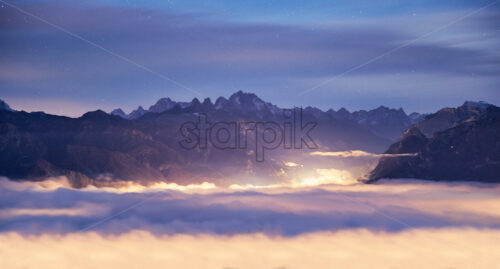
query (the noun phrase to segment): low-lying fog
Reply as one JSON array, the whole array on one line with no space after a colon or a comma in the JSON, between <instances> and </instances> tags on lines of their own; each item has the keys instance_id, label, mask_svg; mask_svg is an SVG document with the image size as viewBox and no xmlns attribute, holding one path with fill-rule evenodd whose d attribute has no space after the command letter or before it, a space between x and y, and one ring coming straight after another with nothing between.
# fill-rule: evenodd
<instances>
[{"instance_id":1,"label":"low-lying fog","mask_svg":"<svg viewBox=\"0 0 500 269\"><path fill-rule=\"evenodd\" d=\"M129 183L120 187L71 189L63 177L42 182L20 182L1 178L0 186L0 242L10 242L0 244L0 268L33 267L50 268L56 260L64 267L85 268L97 266L132 268L138 264L153 266L168 264L175 268L320 268L339 266L346 269L355 258L357 268L372 268L375 263L381 267L430 268L460 267L469 268L495 268L494 258L500 239L500 185L473 183L441 183L413 180L386 180L375 184L279 185L267 186L237 185L222 187L209 183L185 186L163 183L157 183L147 187ZM28 252L31 259L21 260L17 259Z\"/></svg>"}]
</instances>

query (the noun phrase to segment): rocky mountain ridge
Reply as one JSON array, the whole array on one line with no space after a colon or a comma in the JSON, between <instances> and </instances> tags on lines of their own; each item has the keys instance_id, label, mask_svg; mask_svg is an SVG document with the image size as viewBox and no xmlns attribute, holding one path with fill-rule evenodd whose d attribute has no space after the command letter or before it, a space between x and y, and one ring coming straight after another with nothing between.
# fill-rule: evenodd
<instances>
[{"instance_id":1,"label":"rocky mountain ridge","mask_svg":"<svg viewBox=\"0 0 500 269\"><path fill-rule=\"evenodd\" d=\"M137 119L148 113L161 113L171 111L181 111L194 113L215 110L240 113L245 114L254 114L261 118L272 115L283 113L283 109L271 103L263 101L256 94L239 91L227 98L219 97L213 104L209 97L200 102L196 97L190 102L176 102L169 98L161 98L147 110L140 106L129 114L124 113L122 109L118 108L109 113L128 119ZM406 114L402 108L396 109L381 106L371 110L362 110L350 112L346 109L342 108L337 111L331 109L324 111L314 107L307 107L303 110L317 117L331 117L338 121L347 122L374 133L383 138L391 140L396 140L402 132L411 125L416 123L423 119L425 115L414 112L409 115Z\"/></svg>"},{"instance_id":2,"label":"rocky mountain ridge","mask_svg":"<svg viewBox=\"0 0 500 269\"><path fill-rule=\"evenodd\" d=\"M370 174L370 183L383 178L413 178L446 181L465 181L500 182L500 108L495 106L484 103L465 102L462 106L455 108L446 108L426 117L426 119L414 125L404 133L400 140L390 146L384 154L416 154L416 156L385 157L381 159L376 167Z\"/></svg>"}]
</instances>

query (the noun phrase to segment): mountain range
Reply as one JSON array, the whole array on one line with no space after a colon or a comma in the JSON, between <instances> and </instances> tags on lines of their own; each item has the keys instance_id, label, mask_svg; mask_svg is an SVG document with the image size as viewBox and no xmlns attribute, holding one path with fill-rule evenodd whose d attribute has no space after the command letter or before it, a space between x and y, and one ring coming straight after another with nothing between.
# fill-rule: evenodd
<instances>
[{"instance_id":1,"label":"mountain range","mask_svg":"<svg viewBox=\"0 0 500 269\"><path fill-rule=\"evenodd\" d=\"M254 94L238 91L232 95L227 99L223 97L218 97L214 104L208 97L201 103L196 97L190 102L178 102L174 101L169 98L162 98L152 105L146 110L141 106L127 114L120 108L115 109L110 112L111 115L116 115L126 119L135 120L149 113L161 113L169 111L182 111L186 112L215 111L233 112L245 114L254 114L259 118L263 119L267 116L283 113L283 109L279 108L271 103L264 101ZM346 108L341 108L337 111L331 109L324 111L314 107L307 107L303 110L308 114L312 115L317 118L328 117L346 124L353 125L370 132L382 138L393 140L397 139L401 134L401 132L411 125L420 121L426 116L415 112L408 115L404 112L402 108L397 109L393 109L383 106L381 106L375 109L350 112Z\"/></svg>"},{"instance_id":2,"label":"mountain range","mask_svg":"<svg viewBox=\"0 0 500 269\"><path fill-rule=\"evenodd\" d=\"M359 150L375 153L406 153L410 149L420 153L430 138L426 136L483 119L492 106L484 103L467 102L459 108L445 109L429 115L414 113L408 115L401 109L393 109L382 106L375 109L350 112L344 108L324 111L313 107L307 107L302 110L303 121L316 123L310 134L318 148L286 149L281 147L266 151L265 162L256 161L255 156L258 140L250 138L246 147L229 150L221 149L209 144L206 149L186 149L178 143L184 138L180 127L187 122L196 122L203 113L210 122L272 122L283 124L287 119L285 115L288 110L264 101L254 94L238 91L228 98L220 97L214 103L208 98L201 102L196 98L189 102L178 102L163 97L146 110L140 106L128 115L120 108L107 113L100 110L89 112L78 118L72 118L36 112L13 111L5 102L0 103L0 175L14 179L35 180L65 175L74 187L82 187L89 184L105 186L110 182L133 181L144 183L162 181L186 184L208 181L223 185L235 184L235 178L241 183L266 184L285 181L296 172L286 164L292 162L313 167L320 164L339 169L366 170L366 162L351 158L322 161L310 157L312 151L346 151ZM425 174L405 173L405 166L399 166L400 158L382 159L370 176L371 182L383 177L422 175L422 178L437 178L432 175L433 166ZM410 144L416 133L418 138L415 145L397 147L398 143ZM471 125L468 130L488 131Z\"/></svg>"},{"instance_id":3,"label":"mountain range","mask_svg":"<svg viewBox=\"0 0 500 269\"><path fill-rule=\"evenodd\" d=\"M455 108L444 108L433 114L426 116L424 120L415 124L405 131L400 140L390 146L384 154L395 154L399 155L414 154L414 156L382 157L377 166L370 174L370 183L383 178L419 178L444 181L463 181L500 182L500 108L483 102L465 102L462 106Z\"/></svg>"}]
</instances>

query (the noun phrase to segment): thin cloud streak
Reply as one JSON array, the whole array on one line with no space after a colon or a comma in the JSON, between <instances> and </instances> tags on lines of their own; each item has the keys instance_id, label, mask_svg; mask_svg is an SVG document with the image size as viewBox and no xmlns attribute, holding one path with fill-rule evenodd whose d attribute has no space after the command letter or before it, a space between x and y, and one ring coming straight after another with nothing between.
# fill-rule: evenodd
<instances>
[{"instance_id":1,"label":"thin cloud streak","mask_svg":"<svg viewBox=\"0 0 500 269\"><path fill-rule=\"evenodd\" d=\"M499 102L494 85L498 84L499 56L495 49L499 36L496 9L486 10L454 25L453 31L444 31L438 36L421 40L329 85L327 90L303 98L295 97L303 89L326 80L334 74L343 72L354 62L363 62L413 38L422 32L428 32L435 24L448 22L464 15L464 10L411 17L401 15L378 18L340 19L330 20L318 26L307 24L281 24L266 22L219 21L214 19L215 14L188 13L176 10L157 10L146 7L137 8L93 5L69 5L50 1L41 3L27 1L20 7L91 40L99 40L99 45L122 55L126 55L160 73L166 73L180 81L188 81L192 87L201 89L210 97L226 96L239 89L254 92L263 98L284 107L296 105L311 105L323 108L369 108L384 105L392 107L404 106L407 111L430 111L438 107L452 106L467 99L481 99L494 103ZM94 48L61 32L51 30L46 26L7 7L0 10L1 24L8 26L0 30L4 42L0 46L4 56L0 76L3 80L2 97L8 102L22 97L59 98L91 103L109 109L119 106L126 110L135 109L139 104L148 105L165 96L181 101L192 100L193 94L165 83L114 57L101 53ZM19 109L36 106L18 103ZM290 97L283 100L283 91ZM26 77L17 75L26 71ZM471 87L479 90L471 93ZM456 101L458 91L461 100Z\"/></svg>"},{"instance_id":2,"label":"thin cloud streak","mask_svg":"<svg viewBox=\"0 0 500 269\"><path fill-rule=\"evenodd\" d=\"M461 21L478 13L483 10L500 2L500 0L497 0L487 5L473 11L450 22L446 24L436 28L415 38L401 45L387 51L370 59L369 60L347 70L317 85L303 91L298 95L303 95L323 86L341 77L365 67L370 64L394 53L415 43L420 40L449 27Z\"/></svg>"},{"instance_id":3,"label":"thin cloud streak","mask_svg":"<svg viewBox=\"0 0 500 269\"><path fill-rule=\"evenodd\" d=\"M354 150L350 151L328 152L318 152L318 151L310 153L311 156L337 157L349 158L354 157L352 158L363 157L371 157L375 158L386 157L411 157L418 156L418 153L414 153L394 154L376 154L363 151L359 150Z\"/></svg>"},{"instance_id":4,"label":"thin cloud streak","mask_svg":"<svg viewBox=\"0 0 500 269\"><path fill-rule=\"evenodd\" d=\"M45 19L40 17L17 6L3 0L0 0L0 2L23 13L24 14L32 17L50 26L55 28L60 31L69 35L90 45L103 51L128 63L133 65L148 72L180 87L184 89L192 92L201 98L202 94L201 93L182 84L164 75L145 66L134 61L127 57L112 51L98 44L68 30Z\"/></svg>"}]
</instances>

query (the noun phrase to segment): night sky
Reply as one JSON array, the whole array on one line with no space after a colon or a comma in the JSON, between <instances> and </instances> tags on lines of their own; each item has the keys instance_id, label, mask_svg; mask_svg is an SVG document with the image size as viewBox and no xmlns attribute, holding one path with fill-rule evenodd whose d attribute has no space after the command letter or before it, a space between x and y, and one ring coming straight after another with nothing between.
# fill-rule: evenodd
<instances>
[{"instance_id":1,"label":"night sky","mask_svg":"<svg viewBox=\"0 0 500 269\"><path fill-rule=\"evenodd\" d=\"M397 108L402 107L408 112L432 112L442 107L460 105L466 100L482 100L498 105L500 100L500 2L479 0L421 1L408 0L274 1L112 1L28 1L0 0L0 97L17 110L42 110L50 113L77 116L88 110L122 108L127 112L140 105L148 107L161 97L168 97L180 101L227 96L239 90L255 93L263 99L283 107L312 105L324 109L345 107L350 110L369 109L384 105Z\"/></svg>"}]
</instances>

